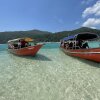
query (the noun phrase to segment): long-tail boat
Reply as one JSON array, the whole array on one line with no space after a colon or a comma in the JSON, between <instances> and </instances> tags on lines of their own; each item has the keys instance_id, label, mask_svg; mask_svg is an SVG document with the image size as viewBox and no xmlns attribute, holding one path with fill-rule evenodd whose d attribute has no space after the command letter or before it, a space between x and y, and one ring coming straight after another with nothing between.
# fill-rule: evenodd
<instances>
[{"instance_id":1,"label":"long-tail boat","mask_svg":"<svg viewBox=\"0 0 100 100\"><path fill-rule=\"evenodd\" d=\"M89 42L97 41L99 38L100 37L96 34L94 33L84 32L86 33L81 33L74 35L63 38L61 41L60 47L63 52L68 55L71 56L79 57L85 59L97 62L100 62L100 47L99 46L95 48L89 47Z\"/></svg>"},{"instance_id":2,"label":"long-tail boat","mask_svg":"<svg viewBox=\"0 0 100 100\"><path fill-rule=\"evenodd\" d=\"M43 45L42 43L36 43L38 44L34 43L32 42L34 42L33 39L29 38L25 37L27 38L19 38L11 40L8 41L8 50L9 52L19 56L35 56L36 54ZM21 44L21 42L19 46L19 41L20 43L21 41L25 44ZM23 42L23 41L24 41L25 42Z\"/></svg>"}]
</instances>

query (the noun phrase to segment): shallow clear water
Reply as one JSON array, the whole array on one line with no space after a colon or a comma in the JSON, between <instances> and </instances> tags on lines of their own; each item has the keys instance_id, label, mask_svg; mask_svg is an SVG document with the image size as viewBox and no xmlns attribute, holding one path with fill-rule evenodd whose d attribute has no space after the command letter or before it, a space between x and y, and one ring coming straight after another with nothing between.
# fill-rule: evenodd
<instances>
[{"instance_id":1,"label":"shallow clear water","mask_svg":"<svg viewBox=\"0 0 100 100\"><path fill-rule=\"evenodd\" d=\"M64 54L59 48L59 44L53 43L54 44L50 43L44 46L38 53L36 57L22 57L16 56L7 52L6 47L8 46L4 45L0 45L0 100L100 100L100 64L98 63L92 62L87 60L74 58L75 57L70 57Z\"/></svg>"},{"instance_id":2,"label":"shallow clear water","mask_svg":"<svg viewBox=\"0 0 100 100\"><path fill-rule=\"evenodd\" d=\"M92 41L88 42L90 48L96 48L100 47L100 41Z\"/></svg>"}]
</instances>

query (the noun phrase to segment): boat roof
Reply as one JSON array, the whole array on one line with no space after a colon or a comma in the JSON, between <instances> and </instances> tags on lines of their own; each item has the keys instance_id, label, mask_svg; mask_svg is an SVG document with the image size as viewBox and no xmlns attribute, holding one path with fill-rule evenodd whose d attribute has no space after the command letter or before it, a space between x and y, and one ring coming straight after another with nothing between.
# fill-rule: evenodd
<instances>
[{"instance_id":1,"label":"boat roof","mask_svg":"<svg viewBox=\"0 0 100 100\"><path fill-rule=\"evenodd\" d=\"M100 37L95 33L85 32L84 33L80 33L76 34L76 40L81 40L79 39L84 40L92 40Z\"/></svg>"},{"instance_id":2,"label":"boat roof","mask_svg":"<svg viewBox=\"0 0 100 100\"><path fill-rule=\"evenodd\" d=\"M71 35L71 36L66 37L61 40L67 41L75 38L75 35Z\"/></svg>"},{"instance_id":3,"label":"boat roof","mask_svg":"<svg viewBox=\"0 0 100 100\"><path fill-rule=\"evenodd\" d=\"M14 42L18 42L20 40L24 40L28 42L34 41L32 40L34 39L27 37L23 37L25 38L19 38L7 41L9 42L7 43Z\"/></svg>"},{"instance_id":4,"label":"boat roof","mask_svg":"<svg viewBox=\"0 0 100 100\"><path fill-rule=\"evenodd\" d=\"M62 39L62 40L66 41L75 39L76 40L90 40L95 39L100 37L95 33L85 32L81 33L80 33L66 37Z\"/></svg>"}]
</instances>

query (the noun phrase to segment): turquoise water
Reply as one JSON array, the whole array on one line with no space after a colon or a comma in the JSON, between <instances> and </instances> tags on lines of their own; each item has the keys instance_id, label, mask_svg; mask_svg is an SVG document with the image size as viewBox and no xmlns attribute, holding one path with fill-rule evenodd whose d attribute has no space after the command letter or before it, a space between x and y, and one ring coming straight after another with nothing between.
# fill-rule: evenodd
<instances>
[{"instance_id":1,"label":"turquoise water","mask_svg":"<svg viewBox=\"0 0 100 100\"><path fill-rule=\"evenodd\" d=\"M88 43L90 48L96 48L100 47L100 41L91 41Z\"/></svg>"},{"instance_id":2,"label":"turquoise water","mask_svg":"<svg viewBox=\"0 0 100 100\"><path fill-rule=\"evenodd\" d=\"M100 64L98 63L92 62L87 60L74 58L75 57L70 57L64 54L59 48L59 44L57 43L51 43L44 45L44 46L38 53L36 57L20 57L9 53L6 49L7 45L0 45L0 100L100 100Z\"/></svg>"}]
</instances>

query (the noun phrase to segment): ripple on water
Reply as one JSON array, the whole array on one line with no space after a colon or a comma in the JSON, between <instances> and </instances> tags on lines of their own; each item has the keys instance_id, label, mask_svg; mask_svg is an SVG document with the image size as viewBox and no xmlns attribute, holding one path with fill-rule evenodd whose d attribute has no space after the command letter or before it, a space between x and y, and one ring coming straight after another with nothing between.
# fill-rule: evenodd
<instances>
[{"instance_id":1,"label":"ripple on water","mask_svg":"<svg viewBox=\"0 0 100 100\"><path fill-rule=\"evenodd\" d=\"M38 54L34 57L21 57L13 55L9 53L5 50L5 51L0 52L0 100L48 100L100 100L100 64L93 62L81 59L70 57L66 55L61 51L60 51L58 47L54 48L56 44L49 44L46 46L40 50ZM50 49L49 49L48 45L50 45Z\"/></svg>"}]
</instances>

